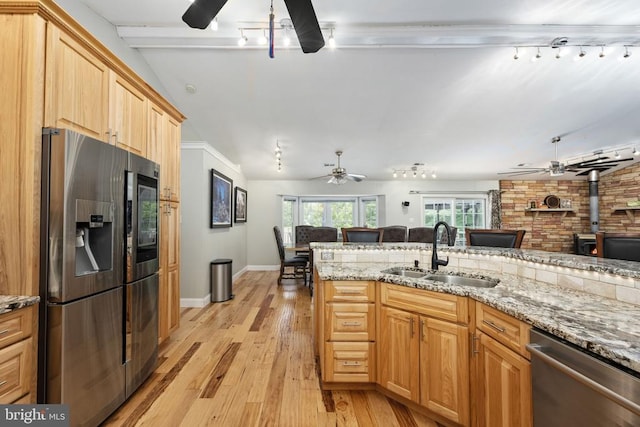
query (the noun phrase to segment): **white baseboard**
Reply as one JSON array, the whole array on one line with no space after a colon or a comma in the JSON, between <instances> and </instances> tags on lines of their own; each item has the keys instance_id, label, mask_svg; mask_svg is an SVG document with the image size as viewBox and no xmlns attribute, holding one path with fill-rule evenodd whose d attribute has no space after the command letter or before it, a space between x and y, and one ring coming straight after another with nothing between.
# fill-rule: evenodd
<instances>
[{"instance_id":1,"label":"white baseboard","mask_svg":"<svg viewBox=\"0 0 640 427\"><path fill-rule=\"evenodd\" d=\"M251 265L246 267L247 272L248 271L277 271L280 269L280 265Z\"/></svg>"},{"instance_id":2,"label":"white baseboard","mask_svg":"<svg viewBox=\"0 0 640 427\"><path fill-rule=\"evenodd\" d=\"M201 298L180 298L180 307L184 307L189 308L189 307L200 308L204 307L210 303L211 299L211 295L209 292L207 295ZM244 272L255 269L246 266L233 275L232 279L232 283L235 282ZM269 266L268 270L279 270L279 265L274 268L269 268L273 266ZM265 270L268 268L257 268L254 270Z\"/></svg>"}]
</instances>

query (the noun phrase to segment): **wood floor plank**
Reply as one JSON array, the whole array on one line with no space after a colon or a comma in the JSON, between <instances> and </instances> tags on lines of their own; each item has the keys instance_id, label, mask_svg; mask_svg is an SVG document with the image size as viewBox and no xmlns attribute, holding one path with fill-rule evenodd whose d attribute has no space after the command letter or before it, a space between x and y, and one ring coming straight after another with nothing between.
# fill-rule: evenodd
<instances>
[{"instance_id":1,"label":"wood floor plank","mask_svg":"<svg viewBox=\"0 0 640 427\"><path fill-rule=\"evenodd\" d=\"M194 426L246 427L267 426L282 427L286 426L305 427L323 426L438 427L435 422L374 391L327 391L321 389L313 343L313 322L312 299L300 280L284 280L282 286L277 285L278 271L251 271L243 274L234 284L235 298L229 301L181 310L180 326L160 348L157 369L135 394L105 422L105 426L157 427Z\"/></svg>"}]
</instances>

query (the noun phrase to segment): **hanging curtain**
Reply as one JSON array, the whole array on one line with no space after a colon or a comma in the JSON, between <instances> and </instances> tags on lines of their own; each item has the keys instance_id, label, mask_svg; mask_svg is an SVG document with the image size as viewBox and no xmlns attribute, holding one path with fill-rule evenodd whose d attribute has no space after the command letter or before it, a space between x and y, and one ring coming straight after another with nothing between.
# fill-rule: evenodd
<instances>
[{"instance_id":1,"label":"hanging curtain","mask_svg":"<svg viewBox=\"0 0 640 427\"><path fill-rule=\"evenodd\" d=\"M495 229L500 229L502 224L501 219L502 214L501 201L501 190L489 190L488 193L489 197L490 215L490 228Z\"/></svg>"}]
</instances>

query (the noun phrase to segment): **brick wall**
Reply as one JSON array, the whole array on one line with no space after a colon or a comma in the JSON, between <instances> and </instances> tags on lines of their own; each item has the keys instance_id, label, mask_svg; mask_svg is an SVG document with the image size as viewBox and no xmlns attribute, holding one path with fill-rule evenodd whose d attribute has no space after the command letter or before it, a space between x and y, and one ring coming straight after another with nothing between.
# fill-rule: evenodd
<instances>
[{"instance_id":1,"label":"brick wall","mask_svg":"<svg viewBox=\"0 0 640 427\"><path fill-rule=\"evenodd\" d=\"M619 232L631 232L640 233L640 210L633 211L634 219L630 219L625 212L613 212L614 207L626 206L627 201L640 200L640 162L610 174L601 176L600 185L600 228L602 231Z\"/></svg>"},{"instance_id":2,"label":"brick wall","mask_svg":"<svg viewBox=\"0 0 640 427\"><path fill-rule=\"evenodd\" d=\"M515 180L502 180L499 185L502 192L502 229L526 229L526 234L521 248L536 249L557 252L573 252L573 233L590 233L588 181L584 180L539 180L535 181ZM635 212L636 216L631 221L625 212L612 212L613 206L625 206L627 201L640 199L640 162L612 173L602 175L599 184L600 202L599 206L600 220L600 231L640 232L640 211ZM532 200L536 200L539 206L547 195L555 195L561 199L571 199L574 212L569 212L564 217L562 212L540 212L534 220L534 213L524 211Z\"/></svg>"},{"instance_id":3,"label":"brick wall","mask_svg":"<svg viewBox=\"0 0 640 427\"><path fill-rule=\"evenodd\" d=\"M523 241L522 248L559 252L572 252L573 246L573 234L589 232L589 208L588 185L586 181L563 180L553 181L549 180L541 181L505 181L500 181L500 188L502 192L502 229L525 229L526 233ZM539 212L534 219L535 213L525 211L531 200L535 200L539 207L547 195L554 195L562 199L571 199L574 212L568 212L564 217L562 212Z\"/></svg>"}]
</instances>

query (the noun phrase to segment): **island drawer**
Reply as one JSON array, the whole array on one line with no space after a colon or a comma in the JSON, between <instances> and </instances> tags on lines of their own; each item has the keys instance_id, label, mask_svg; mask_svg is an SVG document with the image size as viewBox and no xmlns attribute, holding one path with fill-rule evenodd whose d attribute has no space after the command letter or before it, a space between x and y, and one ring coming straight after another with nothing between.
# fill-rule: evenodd
<instances>
[{"instance_id":1,"label":"island drawer","mask_svg":"<svg viewBox=\"0 0 640 427\"><path fill-rule=\"evenodd\" d=\"M25 308L20 309L4 314L0 315L0 348L3 348L28 337L31 336L33 323L32 322L33 310L30 306Z\"/></svg>"},{"instance_id":2,"label":"island drawer","mask_svg":"<svg viewBox=\"0 0 640 427\"><path fill-rule=\"evenodd\" d=\"M326 355L325 354L326 366L324 380L328 382L375 382L375 343L367 342L328 342L325 347Z\"/></svg>"},{"instance_id":3,"label":"island drawer","mask_svg":"<svg viewBox=\"0 0 640 427\"><path fill-rule=\"evenodd\" d=\"M375 302L375 282L369 281L327 281L325 284L325 301L329 302L333 301L356 302Z\"/></svg>"},{"instance_id":4,"label":"island drawer","mask_svg":"<svg viewBox=\"0 0 640 427\"><path fill-rule=\"evenodd\" d=\"M444 320L465 324L469 324L469 318L468 299L464 297L418 289L404 286L385 283L380 283L380 293L381 303L385 305L417 313Z\"/></svg>"},{"instance_id":5,"label":"island drawer","mask_svg":"<svg viewBox=\"0 0 640 427\"><path fill-rule=\"evenodd\" d=\"M478 329L530 360L530 355L525 346L529 343L529 338L530 326L507 314L477 301L476 306L476 324Z\"/></svg>"},{"instance_id":6,"label":"island drawer","mask_svg":"<svg viewBox=\"0 0 640 427\"><path fill-rule=\"evenodd\" d=\"M0 350L0 404L7 404L12 403L21 397L29 393L31 380L31 358L34 357L31 350L33 338L28 338L5 348Z\"/></svg>"},{"instance_id":7,"label":"island drawer","mask_svg":"<svg viewBox=\"0 0 640 427\"><path fill-rule=\"evenodd\" d=\"M325 316L325 339L329 341L375 341L375 304L371 303L362 304L360 303L330 303L326 305Z\"/></svg>"}]
</instances>

